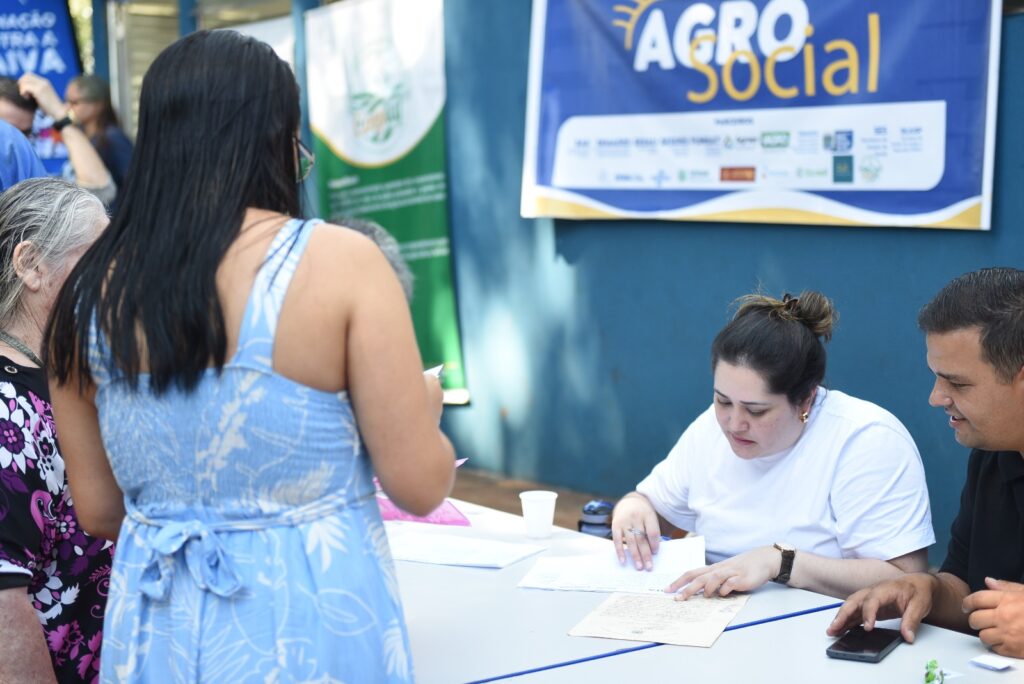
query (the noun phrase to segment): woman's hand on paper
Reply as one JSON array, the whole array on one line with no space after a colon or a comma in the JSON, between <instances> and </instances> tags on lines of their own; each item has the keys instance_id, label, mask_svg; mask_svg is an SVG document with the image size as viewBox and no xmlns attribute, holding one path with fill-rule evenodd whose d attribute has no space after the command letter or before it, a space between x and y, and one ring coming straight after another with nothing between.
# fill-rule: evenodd
<instances>
[{"instance_id":1,"label":"woman's hand on paper","mask_svg":"<svg viewBox=\"0 0 1024 684\"><path fill-rule=\"evenodd\" d=\"M657 514L650 502L645 496L636 492L632 492L619 501L613 512L612 528L613 542L620 564L627 563L627 550L636 569L649 571L653 569L653 555L657 553L661 535Z\"/></svg>"},{"instance_id":2,"label":"woman's hand on paper","mask_svg":"<svg viewBox=\"0 0 1024 684\"><path fill-rule=\"evenodd\" d=\"M726 596L735 591L751 591L761 586L778 575L781 562L781 554L775 547L769 546L757 548L707 567L694 569L682 575L665 590L671 593L679 592L678 599L685 600L702 591L706 597L717 593L722 596Z\"/></svg>"}]
</instances>

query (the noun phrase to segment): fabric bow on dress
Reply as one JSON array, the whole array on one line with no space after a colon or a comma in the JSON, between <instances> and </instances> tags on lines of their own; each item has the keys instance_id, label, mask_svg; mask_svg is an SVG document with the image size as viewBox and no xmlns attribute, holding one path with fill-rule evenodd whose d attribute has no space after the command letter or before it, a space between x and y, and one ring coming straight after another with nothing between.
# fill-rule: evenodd
<instances>
[{"instance_id":1,"label":"fabric bow on dress","mask_svg":"<svg viewBox=\"0 0 1024 684\"><path fill-rule=\"evenodd\" d=\"M175 562L174 555L183 549L186 566L198 587L225 598L233 596L243 588L241 581L229 555L221 544L216 532L198 520L183 522L171 522L164 525L152 538L150 558L141 576L140 590L149 598L159 601L166 600L173 577Z\"/></svg>"}]
</instances>

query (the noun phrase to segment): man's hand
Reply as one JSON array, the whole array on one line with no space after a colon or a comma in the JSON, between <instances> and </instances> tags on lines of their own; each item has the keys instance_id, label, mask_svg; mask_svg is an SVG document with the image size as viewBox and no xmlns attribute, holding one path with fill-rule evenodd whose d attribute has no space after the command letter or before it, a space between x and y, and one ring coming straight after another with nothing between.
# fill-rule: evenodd
<instances>
[{"instance_id":1,"label":"man's hand","mask_svg":"<svg viewBox=\"0 0 1024 684\"><path fill-rule=\"evenodd\" d=\"M40 109L48 116L56 120L66 115L68 108L57 94L49 80L44 77L31 73L26 73L18 81L19 91L22 96L34 98Z\"/></svg>"},{"instance_id":2,"label":"man's hand","mask_svg":"<svg viewBox=\"0 0 1024 684\"><path fill-rule=\"evenodd\" d=\"M890 580L852 594L842 606L826 632L831 636L839 636L849 629L861 624L869 631L874 628L876 621L903 617L899 630L907 643L913 643L916 631L920 623L931 611L935 594L939 588L939 580L935 576L924 573L914 573Z\"/></svg>"},{"instance_id":3,"label":"man's hand","mask_svg":"<svg viewBox=\"0 0 1024 684\"><path fill-rule=\"evenodd\" d=\"M969 614L969 623L972 629L979 630L979 638L997 654L1017 658L1024 658L1024 585L1008 581L986 578L985 582L988 589L976 592L966 597L963 602L963 611Z\"/></svg>"}]
</instances>

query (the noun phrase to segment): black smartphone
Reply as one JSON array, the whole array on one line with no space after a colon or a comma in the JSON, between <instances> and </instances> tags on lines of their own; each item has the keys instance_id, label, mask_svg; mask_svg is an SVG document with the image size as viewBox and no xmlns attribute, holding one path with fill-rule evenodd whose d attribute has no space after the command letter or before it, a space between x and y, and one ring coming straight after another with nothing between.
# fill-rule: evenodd
<instances>
[{"instance_id":1,"label":"black smartphone","mask_svg":"<svg viewBox=\"0 0 1024 684\"><path fill-rule=\"evenodd\" d=\"M874 663L878 663L904 640L898 630L878 628L866 632L861 625L849 631L826 649L826 654L832 658L843 659Z\"/></svg>"}]
</instances>

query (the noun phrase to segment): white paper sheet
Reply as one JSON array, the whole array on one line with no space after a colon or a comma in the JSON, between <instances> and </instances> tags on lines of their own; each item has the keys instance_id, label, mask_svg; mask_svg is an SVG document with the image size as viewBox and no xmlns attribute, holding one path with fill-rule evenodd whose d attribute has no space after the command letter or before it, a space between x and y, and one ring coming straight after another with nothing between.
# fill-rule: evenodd
<instances>
[{"instance_id":1,"label":"white paper sheet","mask_svg":"<svg viewBox=\"0 0 1024 684\"><path fill-rule=\"evenodd\" d=\"M445 526L427 525L416 523L388 521L385 525L392 557L396 560L446 565L487 568L502 568L546 549L541 545L504 542L468 535L463 532L466 528L449 531Z\"/></svg>"},{"instance_id":2,"label":"white paper sheet","mask_svg":"<svg viewBox=\"0 0 1024 684\"><path fill-rule=\"evenodd\" d=\"M686 601L676 601L673 595L633 594L616 594L612 595L570 631L569 636L584 636L671 644L686 646L711 647L716 640L744 605L750 596L746 594L707 598L702 595L695 596Z\"/></svg>"},{"instance_id":3,"label":"white paper sheet","mask_svg":"<svg viewBox=\"0 0 1024 684\"><path fill-rule=\"evenodd\" d=\"M1015 660L994 654L985 654L974 658L969 661L972 664L989 670L998 671L1008 670L1014 666Z\"/></svg>"},{"instance_id":4,"label":"white paper sheet","mask_svg":"<svg viewBox=\"0 0 1024 684\"><path fill-rule=\"evenodd\" d=\"M654 556L654 569L650 571L638 571L629 559L625 566L620 565L610 542L605 553L561 557L541 557L517 585L522 588L572 591L623 592L641 593L654 592L663 593L666 587L688 570L705 566L705 546L703 537L696 536L677 540L665 541L660 544L659 553Z\"/></svg>"}]
</instances>

